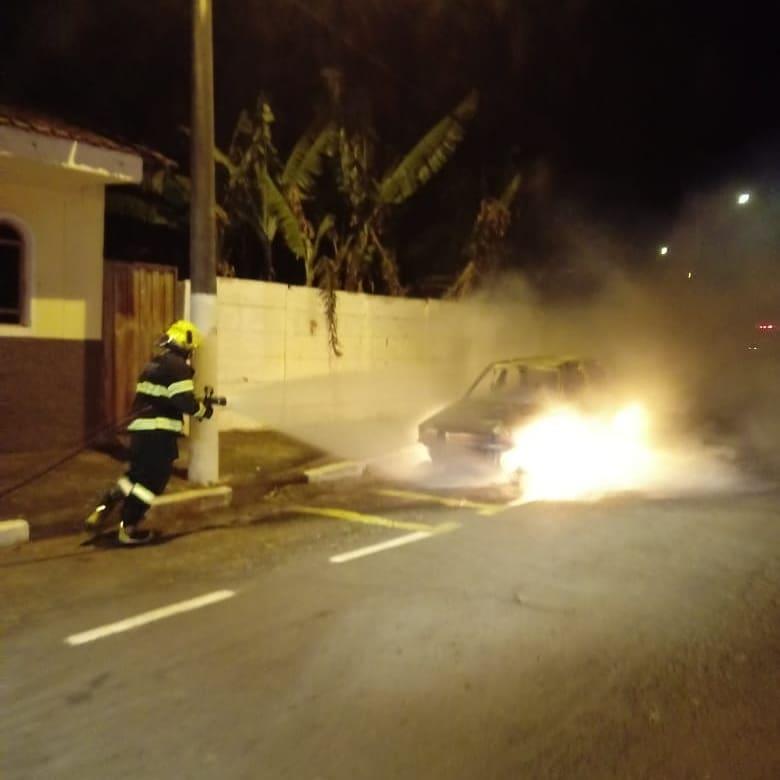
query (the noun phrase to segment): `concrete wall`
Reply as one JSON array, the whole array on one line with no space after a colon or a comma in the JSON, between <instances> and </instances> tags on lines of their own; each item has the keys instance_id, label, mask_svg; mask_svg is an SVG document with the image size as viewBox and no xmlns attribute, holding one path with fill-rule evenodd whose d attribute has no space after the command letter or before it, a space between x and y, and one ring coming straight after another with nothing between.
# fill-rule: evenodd
<instances>
[{"instance_id":1,"label":"concrete wall","mask_svg":"<svg viewBox=\"0 0 780 780\"><path fill-rule=\"evenodd\" d=\"M454 303L338 292L338 332L344 355L336 358L328 347L327 324L318 290L245 280L219 279L218 288L219 388L232 403L219 417L222 428L275 427L293 432L344 420L417 418L438 404L462 393L480 367L494 357L490 352L492 333L480 331L480 319L472 310Z\"/></svg>"}]
</instances>

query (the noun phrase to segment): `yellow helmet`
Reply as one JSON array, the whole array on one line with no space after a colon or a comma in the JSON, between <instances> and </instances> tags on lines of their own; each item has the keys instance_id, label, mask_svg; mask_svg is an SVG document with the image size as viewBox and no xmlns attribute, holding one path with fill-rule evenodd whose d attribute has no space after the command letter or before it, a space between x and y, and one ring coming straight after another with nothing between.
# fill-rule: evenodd
<instances>
[{"instance_id":1,"label":"yellow helmet","mask_svg":"<svg viewBox=\"0 0 780 780\"><path fill-rule=\"evenodd\" d=\"M202 344L203 338L201 332L192 322L185 320L178 320L169 327L166 332L166 344L188 352L198 348Z\"/></svg>"}]
</instances>

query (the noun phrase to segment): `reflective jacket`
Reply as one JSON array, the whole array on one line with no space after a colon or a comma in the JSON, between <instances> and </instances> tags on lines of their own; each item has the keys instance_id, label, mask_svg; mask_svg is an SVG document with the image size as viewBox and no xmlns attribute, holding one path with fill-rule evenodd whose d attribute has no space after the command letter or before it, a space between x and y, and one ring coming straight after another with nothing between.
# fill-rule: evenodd
<instances>
[{"instance_id":1,"label":"reflective jacket","mask_svg":"<svg viewBox=\"0 0 780 780\"><path fill-rule=\"evenodd\" d=\"M170 349L154 357L144 368L138 380L132 410L136 417L127 427L128 431L134 432L145 431L164 431L179 435L183 434L183 415L188 414L200 419L206 411L204 404L195 398L193 378L194 372L183 356Z\"/></svg>"}]
</instances>

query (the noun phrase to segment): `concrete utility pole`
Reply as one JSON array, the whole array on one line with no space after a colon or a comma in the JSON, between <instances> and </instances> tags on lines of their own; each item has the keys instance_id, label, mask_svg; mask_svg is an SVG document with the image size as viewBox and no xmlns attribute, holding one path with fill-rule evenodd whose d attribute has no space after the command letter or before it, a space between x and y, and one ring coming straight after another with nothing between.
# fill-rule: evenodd
<instances>
[{"instance_id":1,"label":"concrete utility pole","mask_svg":"<svg viewBox=\"0 0 780 780\"><path fill-rule=\"evenodd\" d=\"M217 341L216 246L214 163L213 55L212 48L212 0L193 0L192 45L191 198L190 227L191 319L204 334L204 343L195 355L196 383L201 394L204 385L216 386L218 364ZM188 476L191 481L201 484L217 482L219 475L219 451L218 428L214 418L199 423L194 421L191 426L191 444Z\"/></svg>"}]
</instances>

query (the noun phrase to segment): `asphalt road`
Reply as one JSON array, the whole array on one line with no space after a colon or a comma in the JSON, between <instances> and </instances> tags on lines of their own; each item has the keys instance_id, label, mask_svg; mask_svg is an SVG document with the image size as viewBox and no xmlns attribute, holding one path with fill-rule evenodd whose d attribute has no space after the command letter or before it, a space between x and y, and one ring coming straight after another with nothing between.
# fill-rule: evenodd
<instances>
[{"instance_id":1,"label":"asphalt road","mask_svg":"<svg viewBox=\"0 0 780 780\"><path fill-rule=\"evenodd\" d=\"M0 599L3 629L0 775L4 778L770 778L780 777L780 515L777 493L656 501L621 499L590 505L526 505L495 511L476 502L454 507L421 496L387 495L333 486L316 493L291 491L283 499L296 507L284 519L174 538L167 544L141 550L79 548L75 538L46 541L0 555ZM220 600L78 644L82 633L203 596ZM402 537L407 543L337 563L332 558Z\"/></svg>"}]
</instances>

